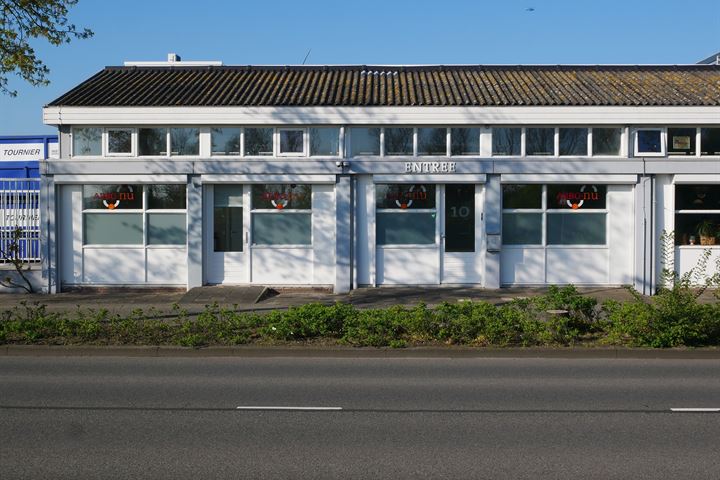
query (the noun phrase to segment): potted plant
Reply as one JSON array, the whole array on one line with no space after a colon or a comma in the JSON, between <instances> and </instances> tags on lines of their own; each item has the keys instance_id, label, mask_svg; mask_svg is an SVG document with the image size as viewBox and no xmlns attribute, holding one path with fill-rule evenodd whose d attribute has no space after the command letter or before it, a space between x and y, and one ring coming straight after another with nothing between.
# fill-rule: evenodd
<instances>
[{"instance_id":1,"label":"potted plant","mask_svg":"<svg viewBox=\"0 0 720 480\"><path fill-rule=\"evenodd\" d=\"M707 219L699 223L697 227L697 232L700 238L700 245L716 245L716 237L718 233L718 229L712 221Z\"/></svg>"}]
</instances>

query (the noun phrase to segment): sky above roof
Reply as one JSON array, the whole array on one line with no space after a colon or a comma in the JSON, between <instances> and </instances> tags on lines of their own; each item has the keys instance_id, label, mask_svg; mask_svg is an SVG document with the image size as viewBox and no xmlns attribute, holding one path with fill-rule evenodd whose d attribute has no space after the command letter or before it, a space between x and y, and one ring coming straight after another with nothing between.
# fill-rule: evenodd
<instances>
[{"instance_id":1,"label":"sky above roof","mask_svg":"<svg viewBox=\"0 0 720 480\"><path fill-rule=\"evenodd\" d=\"M272 64L353 64L692 64L720 50L720 3L716 0L686 0L682 2L662 0L610 0L596 1L572 0L436 1L365 0L361 2L311 1L240 2L236 1L139 1L105 2L81 0L69 16L74 24L94 29L95 37L55 48L38 41L35 49L51 70L49 87L33 87L14 79L9 87L19 90L16 98L0 96L0 135L56 133L53 127L42 125L42 106L108 65L120 65L127 60L164 60L170 51L181 55L183 60L221 60L225 65Z\"/></svg>"}]
</instances>

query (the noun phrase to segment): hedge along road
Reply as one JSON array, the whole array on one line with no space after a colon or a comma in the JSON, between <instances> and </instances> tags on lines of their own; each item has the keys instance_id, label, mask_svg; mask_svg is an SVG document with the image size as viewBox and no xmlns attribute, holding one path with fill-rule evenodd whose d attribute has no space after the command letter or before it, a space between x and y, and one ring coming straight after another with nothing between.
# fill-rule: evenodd
<instances>
[{"instance_id":1,"label":"hedge along road","mask_svg":"<svg viewBox=\"0 0 720 480\"><path fill-rule=\"evenodd\" d=\"M383 478L716 478L720 467L720 413L676 413L671 408L720 408L720 359L694 360L491 358L117 358L93 357L0 357L0 463L4 478ZM311 410L319 407L343 410Z\"/></svg>"}]
</instances>

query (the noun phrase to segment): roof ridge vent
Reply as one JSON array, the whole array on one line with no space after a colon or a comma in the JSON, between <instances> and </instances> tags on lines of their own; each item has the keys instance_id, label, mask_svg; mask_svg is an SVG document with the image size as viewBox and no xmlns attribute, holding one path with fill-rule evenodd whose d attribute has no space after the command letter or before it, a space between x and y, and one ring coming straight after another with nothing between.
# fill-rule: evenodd
<instances>
[{"instance_id":1,"label":"roof ridge vent","mask_svg":"<svg viewBox=\"0 0 720 480\"><path fill-rule=\"evenodd\" d=\"M201 66L223 66L222 61L182 61L181 56L175 53L168 53L167 57L167 61L125 61L123 66L130 67L161 67L184 66L194 67Z\"/></svg>"}]
</instances>

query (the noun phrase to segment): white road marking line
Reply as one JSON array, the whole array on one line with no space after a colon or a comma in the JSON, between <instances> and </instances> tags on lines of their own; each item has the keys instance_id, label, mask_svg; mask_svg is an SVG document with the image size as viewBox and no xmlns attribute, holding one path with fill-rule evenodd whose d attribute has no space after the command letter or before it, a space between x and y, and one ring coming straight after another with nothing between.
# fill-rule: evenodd
<instances>
[{"instance_id":1,"label":"white road marking line","mask_svg":"<svg viewBox=\"0 0 720 480\"><path fill-rule=\"evenodd\" d=\"M720 412L720 408L671 408L671 411L676 412Z\"/></svg>"},{"instance_id":2,"label":"white road marking line","mask_svg":"<svg viewBox=\"0 0 720 480\"><path fill-rule=\"evenodd\" d=\"M342 410L342 407L311 407L289 406L237 406L236 409L239 410L281 410L312 411L338 411Z\"/></svg>"}]
</instances>

